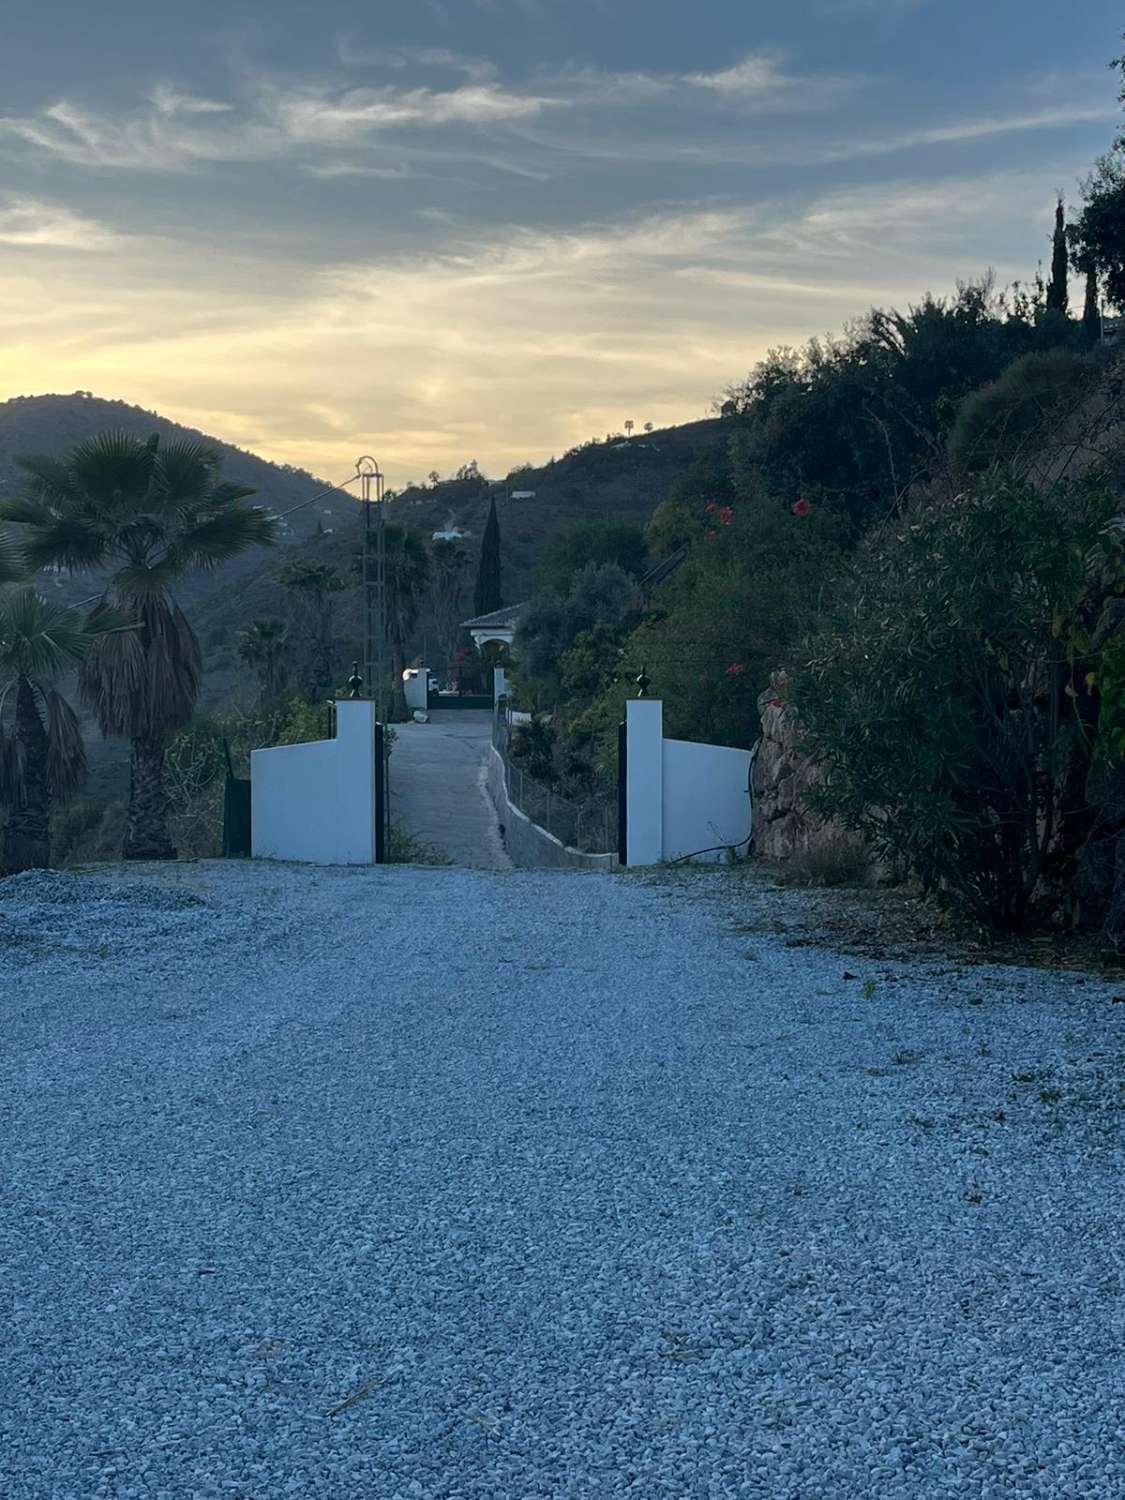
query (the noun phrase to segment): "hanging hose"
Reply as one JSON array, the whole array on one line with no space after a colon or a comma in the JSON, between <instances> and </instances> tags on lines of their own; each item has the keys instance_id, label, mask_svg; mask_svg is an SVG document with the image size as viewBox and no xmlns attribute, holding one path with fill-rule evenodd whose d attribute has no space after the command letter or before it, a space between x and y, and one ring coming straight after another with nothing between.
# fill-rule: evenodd
<instances>
[{"instance_id":1,"label":"hanging hose","mask_svg":"<svg viewBox=\"0 0 1125 1500\"><path fill-rule=\"evenodd\" d=\"M673 866L697 858L706 853L727 851L734 859L737 851L745 846L748 854L753 835L753 802L752 781L754 765L761 742L760 736L750 751L747 781L747 795L751 805L751 817L750 830L745 838L733 844L722 844L695 851L678 857L670 862Z\"/></svg>"}]
</instances>

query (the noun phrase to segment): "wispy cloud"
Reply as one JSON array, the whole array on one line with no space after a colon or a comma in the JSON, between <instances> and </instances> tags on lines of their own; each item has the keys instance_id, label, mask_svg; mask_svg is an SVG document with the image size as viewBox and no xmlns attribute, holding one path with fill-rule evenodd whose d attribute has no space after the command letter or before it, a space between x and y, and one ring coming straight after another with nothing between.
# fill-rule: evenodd
<instances>
[{"instance_id":1,"label":"wispy cloud","mask_svg":"<svg viewBox=\"0 0 1125 1500\"><path fill-rule=\"evenodd\" d=\"M376 141L402 131L493 128L565 106L565 100L509 90L491 83L468 83L452 89L275 84L266 80L241 103L200 98L163 85L154 88L143 106L122 116L95 112L67 100L59 100L36 115L0 116L0 141L18 142L44 155L80 166L150 170L187 170L207 163L248 162L273 158L294 159L294 148L329 149Z\"/></svg>"},{"instance_id":2,"label":"wispy cloud","mask_svg":"<svg viewBox=\"0 0 1125 1500\"><path fill-rule=\"evenodd\" d=\"M508 92L487 83L441 92L425 88L409 90L381 89L353 89L334 96L307 91L303 97L279 99L275 108L288 136L298 142L344 142L376 132L407 126L487 125L531 117L559 104L557 100Z\"/></svg>"},{"instance_id":3,"label":"wispy cloud","mask_svg":"<svg viewBox=\"0 0 1125 1500\"><path fill-rule=\"evenodd\" d=\"M341 37L337 45L337 55L342 63L350 67L402 70L410 68L433 68L462 73L473 82L488 82L497 78L499 70L494 63L486 59L477 58L444 48L411 46L381 47L366 47L349 37Z\"/></svg>"},{"instance_id":4,"label":"wispy cloud","mask_svg":"<svg viewBox=\"0 0 1125 1500\"><path fill-rule=\"evenodd\" d=\"M724 104L753 112L778 111L817 112L837 103L842 94L858 90L866 82L860 75L802 74L788 71L780 54L762 52L748 55L732 66L715 72L689 74L683 79L684 83L709 92Z\"/></svg>"},{"instance_id":5,"label":"wispy cloud","mask_svg":"<svg viewBox=\"0 0 1125 1500\"><path fill-rule=\"evenodd\" d=\"M11 197L0 201L0 245L29 248L88 251L102 251L114 248L120 237L93 220L84 217L63 206L32 199Z\"/></svg>"},{"instance_id":6,"label":"wispy cloud","mask_svg":"<svg viewBox=\"0 0 1125 1500\"><path fill-rule=\"evenodd\" d=\"M126 396L281 459L302 463L330 477L372 444L394 481L476 457L490 470L560 450L631 417L659 424L703 415L712 397L774 344L798 342L862 312L874 302L904 302L996 265L1001 278L1027 273L1027 247L1044 227L1041 174L1020 176L949 180L923 187L907 182L741 203L686 204L557 232L525 227L487 235L444 217L440 253L404 253L316 269L276 266L266 287L257 264L209 266L205 298L184 271L192 256L160 245L113 258L115 275L52 276L50 297L36 297L16 252L0 264L0 298L24 315L0 325L0 369L20 372L20 389L83 387ZM140 314L157 305L160 320Z\"/></svg>"}]
</instances>

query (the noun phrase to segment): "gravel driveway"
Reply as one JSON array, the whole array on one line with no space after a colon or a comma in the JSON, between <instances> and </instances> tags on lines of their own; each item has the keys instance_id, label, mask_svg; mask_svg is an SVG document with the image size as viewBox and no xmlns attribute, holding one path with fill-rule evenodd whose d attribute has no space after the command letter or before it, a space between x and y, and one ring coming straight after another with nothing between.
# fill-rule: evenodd
<instances>
[{"instance_id":1,"label":"gravel driveway","mask_svg":"<svg viewBox=\"0 0 1125 1500\"><path fill-rule=\"evenodd\" d=\"M760 927L810 897L704 873L679 883L568 872L489 872L401 867L355 871L207 864L81 877L35 876L0 884L0 1150L0 1492L6 1500L233 1497L249 1500L528 1500L761 1496L776 1500L912 1497L1119 1497L1125 1493L1122 1115L1125 1009L1101 981L1012 969L865 962L739 930L733 915Z\"/></svg>"}]
</instances>

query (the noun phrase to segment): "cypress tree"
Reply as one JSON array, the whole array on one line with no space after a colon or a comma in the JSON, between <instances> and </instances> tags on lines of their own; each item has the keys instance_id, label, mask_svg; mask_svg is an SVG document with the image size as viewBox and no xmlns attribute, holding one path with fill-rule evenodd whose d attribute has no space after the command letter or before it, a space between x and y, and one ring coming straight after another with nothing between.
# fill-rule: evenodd
<instances>
[{"instance_id":1,"label":"cypress tree","mask_svg":"<svg viewBox=\"0 0 1125 1500\"><path fill-rule=\"evenodd\" d=\"M1089 266L1086 273L1086 284L1085 301L1082 321L1087 345L1091 348L1101 340L1101 322L1098 277L1094 266Z\"/></svg>"},{"instance_id":2,"label":"cypress tree","mask_svg":"<svg viewBox=\"0 0 1125 1500\"><path fill-rule=\"evenodd\" d=\"M478 617L492 612L502 607L500 544L500 531L494 497L490 505L489 515L483 536L474 593L474 614Z\"/></svg>"},{"instance_id":3,"label":"cypress tree","mask_svg":"<svg viewBox=\"0 0 1125 1500\"><path fill-rule=\"evenodd\" d=\"M1047 289L1046 306L1065 315L1068 310L1069 295L1068 288L1069 266L1069 255L1066 232L1064 203L1061 197L1057 200L1050 284Z\"/></svg>"}]
</instances>

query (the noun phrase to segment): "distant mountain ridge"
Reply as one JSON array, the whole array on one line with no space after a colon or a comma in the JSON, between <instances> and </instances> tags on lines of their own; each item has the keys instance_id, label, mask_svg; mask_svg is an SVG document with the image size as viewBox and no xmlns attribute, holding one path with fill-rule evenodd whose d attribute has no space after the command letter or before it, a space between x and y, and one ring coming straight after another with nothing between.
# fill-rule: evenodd
<instances>
[{"instance_id":1,"label":"distant mountain ridge","mask_svg":"<svg viewBox=\"0 0 1125 1500\"><path fill-rule=\"evenodd\" d=\"M332 564L349 582L358 541L359 504L345 493L330 493L305 504L330 485L304 470L267 461L223 441L124 402L79 393L16 397L0 404L0 497L16 492L21 480L15 455L32 453L63 454L78 443L109 430L207 442L221 454L224 477L254 488L256 502L282 515L297 505L280 547L249 552L209 574L188 575L174 590L203 640L207 675L204 705L218 705L253 689L236 653L238 631L256 617L285 616L289 604L278 577L288 561L313 559ZM540 547L556 530L576 522L601 519L645 523L679 477L700 460L716 455L727 431L717 418L673 428L584 444L543 465L521 465L503 480L490 480L471 471L435 484L410 486L387 500L387 517L431 537L436 531L461 531L473 563L491 500L496 499L501 527L503 598L511 604L530 594ZM77 602L97 591L96 577L43 576L40 587L65 602ZM416 649L426 650L426 624L423 616ZM347 633L350 608L341 601L341 628ZM471 613L471 576L465 616Z\"/></svg>"},{"instance_id":2,"label":"distant mountain ridge","mask_svg":"<svg viewBox=\"0 0 1125 1500\"><path fill-rule=\"evenodd\" d=\"M15 460L18 455L35 454L62 455L77 444L113 429L143 439L152 435L207 443L221 454L223 478L254 488L254 502L280 514L298 506L329 485L304 470L269 462L231 444L125 402L78 392L68 395L53 394L13 398L0 404L0 498L18 492L22 476ZM299 540L316 532L318 521L326 528L354 523L357 503L341 493L326 496L286 519L287 539ZM220 582L225 586L255 568L261 559L250 553L225 565L216 575L199 575L186 579L176 592L185 604L199 600ZM51 579L52 591L67 600L89 594L89 579Z\"/></svg>"}]
</instances>

